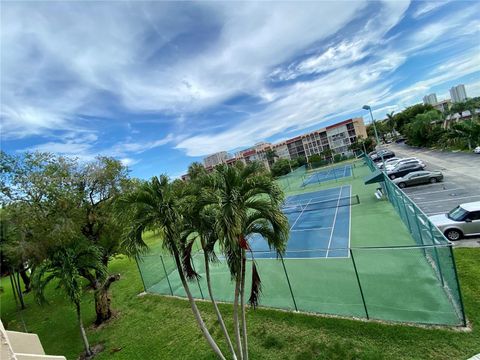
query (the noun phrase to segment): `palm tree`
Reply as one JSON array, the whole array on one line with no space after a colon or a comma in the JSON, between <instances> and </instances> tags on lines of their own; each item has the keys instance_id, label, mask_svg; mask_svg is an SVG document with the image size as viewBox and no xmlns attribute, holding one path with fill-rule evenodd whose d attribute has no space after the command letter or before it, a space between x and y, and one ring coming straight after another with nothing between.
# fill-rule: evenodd
<instances>
[{"instance_id":1,"label":"palm tree","mask_svg":"<svg viewBox=\"0 0 480 360\"><path fill-rule=\"evenodd\" d=\"M214 296L211 282L210 269L210 262L217 262L218 258L215 252L215 248L218 238L215 231L216 215L212 208L203 208L203 203L201 199L201 187L196 183L192 183L191 187L193 187L195 195L189 197L185 204L191 205L185 207L184 216L184 223L185 227L182 236L182 257L184 269L187 277L194 278L198 278L198 275L191 265L192 261L192 248L195 241L199 241L203 252L207 286L210 298L219 324L221 328L230 351L234 360L236 360L237 356L221 313Z\"/></svg>"},{"instance_id":2,"label":"palm tree","mask_svg":"<svg viewBox=\"0 0 480 360\"><path fill-rule=\"evenodd\" d=\"M395 125L396 121L394 115L394 111L391 112L386 114L387 118L387 125L390 132L395 134L396 133L395 129Z\"/></svg>"},{"instance_id":3,"label":"palm tree","mask_svg":"<svg viewBox=\"0 0 480 360\"><path fill-rule=\"evenodd\" d=\"M480 121L475 119L467 120L452 124L448 131L447 135L449 141L465 141L470 151L472 148L472 144L476 143L480 143Z\"/></svg>"},{"instance_id":4,"label":"palm tree","mask_svg":"<svg viewBox=\"0 0 480 360\"><path fill-rule=\"evenodd\" d=\"M66 294L69 300L74 304L81 335L85 350L85 356L92 356L92 352L86 334L83 324L81 314L81 302L83 283L83 279L82 272L95 272L99 274L106 274L106 269L102 263L102 255L98 248L80 240L58 248L51 256L37 267L34 272L32 278L33 287L35 296L39 302L45 302L45 289L48 284L55 279L58 281L58 287L62 289Z\"/></svg>"},{"instance_id":5,"label":"palm tree","mask_svg":"<svg viewBox=\"0 0 480 360\"><path fill-rule=\"evenodd\" d=\"M140 184L136 190L123 196L119 201L119 205L130 220L123 243L126 248L134 249L139 246L144 247L142 235L145 230L155 230L162 236L163 246L174 258L181 281L198 325L203 335L214 352L221 359L225 359L220 349L212 337L203 320L190 291L180 255L181 237L184 225L181 211L182 203L181 194L178 193L183 190L179 182L170 183L167 177L163 175L159 177L153 177L150 181Z\"/></svg>"},{"instance_id":6,"label":"palm tree","mask_svg":"<svg viewBox=\"0 0 480 360\"><path fill-rule=\"evenodd\" d=\"M285 250L289 232L289 225L287 219L280 209L284 198L283 192L267 173L262 165L255 162L245 166L241 162L232 167L224 165L219 166L213 174L213 180L207 189L211 195L209 203L217 210L216 230L221 248L225 254L226 260L232 277L235 281L233 312L236 344L238 353L240 359L248 359L248 347L245 308L245 287L246 253L250 248L248 241L249 237L254 234L259 234L265 238L271 249L275 250L278 254L282 254ZM261 288L260 278L254 261L252 261L252 286L249 301L254 308L258 303L258 299ZM242 333L240 336L239 307L239 301L241 320Z\"/></svg>"}]
</instances>

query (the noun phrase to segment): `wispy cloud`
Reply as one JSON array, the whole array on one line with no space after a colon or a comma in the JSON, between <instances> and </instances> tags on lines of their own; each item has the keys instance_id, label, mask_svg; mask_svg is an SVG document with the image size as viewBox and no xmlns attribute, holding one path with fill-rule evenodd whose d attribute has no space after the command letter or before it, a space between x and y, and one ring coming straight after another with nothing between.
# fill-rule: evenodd
<instances>
[{"instance_id":1,"label":"wispy cloud","mask_svg":"<svg viewBox=\"0 0 480 360\"><path fill-rule=\"evenodd\" d=\"M99 154L115 156L131 166L157 148L168 154L161 159L177 163L176 155L200 156L220 150L231 150L269 138L283 138L309 127L318 126L337 117L357 115L364 103L374 104L376 117L416 101L428 91L444 83L479 72L478 41L480 22L474 15L480 11L480 5L473 3L464 8L456 4L446 17L439 9L450 4L400 1L364 2L341 2L318 2L164 3L96 2L87 7L75 2L4 3L1 16L2 105L1 110L2 140L15 144L15 149L40 149L78 156L87 159Z\"/></svg>"}]
</instances>

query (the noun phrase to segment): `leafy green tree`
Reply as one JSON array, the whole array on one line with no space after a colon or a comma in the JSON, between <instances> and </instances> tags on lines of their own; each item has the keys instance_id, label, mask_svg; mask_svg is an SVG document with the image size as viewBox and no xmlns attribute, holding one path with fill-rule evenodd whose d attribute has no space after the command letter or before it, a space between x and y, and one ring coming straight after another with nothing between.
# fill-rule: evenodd
<instances>
[{"instance_id":1,"label":"leafy green tree","mask_svg":"<svg viewBox=\"0 0 480 360\"><path fill-rule=\"evenodd\" d=\"M467 147L470 151L475 144L480 144L480 121L477 119L471 119L462 121L452 124L446 133L446 142L450 145L456 145L462 148Z\"/></svg>"},{"instance_id":2,"label":"leafy green tree","mask_svg":"<svg viewBox=\"0 0 480 360\"><path fill-rule=\"evenodd\" d=\"M190 179L193 179L206 174L207 172L204 166L199 162L194 162L189 165L187 173Z\"/></svg>"},{"instance_id":3,"label":"leafy green tree","mask_svg":"<svg viewBox=\"0 0 480 360\"><path fill-rule=\"evenodd\" d=\"M235 337L239 359L248 359L248 351L247 328L245 313L245 287L246 253L250 248L248 240L251 235L256 234L262 235L272 250L281 255L285 250L289 232L289 225L287 219L281 210L281 206L284 196L282 191L260 164L254 163L247 165L239 164L235 167L221 166L214 172L215 180L207 190L214 196L208 205L214 207L217 211L216 228L220 246L223 250L232 278L235 282L234 301L233 305ZM254 261L252 261L252 285L249 301L254 308L258 303L261 281ZM239 306L241 319L241 331L239 317Z\"/></svg>"},{"instance_id":4,"label":"leafy green tree","mask_svg":"<svg viewBox=\"0 0 480 360\"><path fill-rule=\"evenodd\" d=\"M152 230L158 232L163 240L162 245L174 258L181 281L197 323L203 335L212 349L219 358L225 359L220 349L211 335L204 322L194 300L184 271L180 248L184 224L182 212L182 195L183 189L180 185L174 186L168 180L167 176L154 177L149 181L141 184L134 190L122 196L117 203L120 218L127 220L123 239L124 247L130 250L130 255L134 256L138 253L144 251L147 247L142 237L145 230Z\"/></svg>"},{"instance_id":5,"label":"leafy green tree","mask_svg":"<svg viewBox=\"0 0 480 360\"><path fill-rule=\"evenodd\" d=\"M441 117L441 113L436 110L431 110L424 113L416 115L414 120L405 126L404 132L408 139L409 144L416 146L432 146L437 142L443 131L436 123Z\"/></svg>"},{"instance_id":6,"label":"leafy green tree","mask_svg":"<svg viewBox=\"0 0 480 360\"><path fill-rule=\"evenodd\" d=\"M54 280L57 282L57 288L62 289L75 308L79 328L85 350L85 356L93 356L92 351L83 324L81 312L81 302L83 291L82 277L81 272L88 272L105 273L106 270L102 263L102 255L98 248L81 239L76 239L69 244L58 248L50 255L48 259L43 261L37 268L32 277L34 293L39 302L45 302L45 290L47 285Z\"/></svg>"},{"instance_id":7,"label":"leafy green tree","mask_svg":"<svg viewBox=\"0 0 480 360\"><path fill-rule=\"evenodd\" d=\"M272 176L276 177L288 174L291 170L290 160L286 159L280 159L275 162L271 168L271 170Z\"/></svg>"},{"instance_id":8,"label":"leafy green tree","mask_svg":"<svg viewBox=\"0 0 480 360\"><path fill-rule=\"evenodd\" d=\"M106 268L111 258L123 251L120 246L121 225L115 221L112 211L116 197L131 183L127 177L127 171L119 161L101 156L89 163L80 163L76 160L47 153L27 153L17 156L12 156L1 152L0 161L2 202L17 213L15 218L19 248L22 252L23 263L29 263L33 268L47 258L66 240L56 233L58 219L68 219L72 228L86 239L102 253L102 262ZM96 314L96 323L99 324L111 317L111 301L109 291L110 284L119 279L119 274L102 273L82 273L94 290Z\"/></svg>"}]
</instances>

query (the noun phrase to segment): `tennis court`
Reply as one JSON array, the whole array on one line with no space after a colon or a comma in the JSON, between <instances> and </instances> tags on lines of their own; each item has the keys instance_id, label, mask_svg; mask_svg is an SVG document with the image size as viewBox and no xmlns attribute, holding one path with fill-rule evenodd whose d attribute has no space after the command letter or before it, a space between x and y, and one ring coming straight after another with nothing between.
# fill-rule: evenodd
<instances>
[{"instance_id":1,"label":"tennis court","mask_svg":"<svg viewBox=\"0 0 480 360\"><path fill-rule=\"evenodd\" d=\"M290 226L290 236L287 247L285 258L337 258L350 256L348 251L350 240L350 206L359 202L358 196L351 196L351 185L344 186L298 195L291 196L286 199L283 210L289 220ZM276 254L269 251L267 242L260 236L255 236L250 239L250 244L255 258L276 258Z\"/></svg>"},{"instance_id":2,"label":"tennis court","mask_svg":"<svg viewBox=\"0 0 480 360\"><path fill-rule=\"evenodd\" d=\"M302 186L304 187L311 184L316 184L333 180L336 180L352 176L352 167L349 163L347 165L336 167L315 172L310 176L303 181Z\"/></svg>"},{"instance_id":3,"label":"tennis court","mask_svg":"<svg viewBox=\"0 0 480 360\"><path fill-rule=\"evenodd\" d=\"M253 251L257 270L262 280L261 306L350 317L427 324L464 326L465 319L451 246L437 229L430 224L393 183L386 178L388 199L379 200L373 195L379 184L364 184L364 178L372 174L373 164L356 162L355 176L345 177L328 188L323 184L301 187L305 169L301 169L280 184L288 188L289 192L283 210L290 220L291 234L283 257L269 251L265 240L250 238L250 245ZM146 293L186 297L173 257L158 247L139 259L139 266ZM233 302L234 287L227 262L219 252L218 261L210 264L210 278L215 298L219 301ZM201 276L190 283L190 291L196 299L208 299L205 259L202 251L198 248L191 264ZM250 257L246 270L246 289L250 288L252 276Z\"/></svg>"}]
</instances>

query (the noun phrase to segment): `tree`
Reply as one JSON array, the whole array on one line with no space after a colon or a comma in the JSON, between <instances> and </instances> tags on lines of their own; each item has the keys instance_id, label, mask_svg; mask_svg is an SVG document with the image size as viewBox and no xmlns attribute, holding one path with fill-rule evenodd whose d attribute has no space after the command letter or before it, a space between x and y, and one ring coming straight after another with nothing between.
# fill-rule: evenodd
<instances>
[{"instance_id":1,"label":"tree","mask_svg":"<svg viewBox=\"0 0 480 360\"><path fill-rule=\"evenodd\" d=\"M57 287L63 290L69 299L75 307L78 324L85 350L85 356L93 356L83 324L81 313L82 283L82 272L88 272L105 273L106 270L102 263L102 255L98 248L89 244L81 239L74 239L69 245L60 247L44 261L37 268L32 278L33 282L34 294L39 302L45 302L45 290L47 285L54 280L58 282Z\"/></svg>"},{"instance_id":2,"label":"tree","mask_svg":"<svg viewBox=\"0 0 480 360\"><path fill-rule=\"evenodd\" d=\"M462 148L466 145L470 151L474 144L480 144L480 121L477 119L471 119L452 124L446 133L447 140L446 138L447 143L452 144L459 144Z\"/></svg>"},{"instance_id":3,"label":"tree","mask_svg":"<svg viewBox=\"0 0 480 360\"><path fill-rule=\"evenodd\" d=\"M388 131L388 132L393 133L391 132L395 133L395 127L396 121L394 115L395 112L393 111L391 112L386 114L387 118L386 124Z\"/></svg>"},{"instance_id":4,"label":"tree","mask_svg":"<svg viewBox=\"0 0 480 360\"><path fill-rule=\"evenodd\" d=\"M441 136L444 131L437 125L435 123L441 116L440 112L436 110L431 110L424 113L416 115L413 121L406 125L404 129L404 132L408 139L409 144L416 146L431 146L435 144Z\"/></svg>"},{"instance_id":5,"label":"tree","mask_svg":"<svg viewBox=\"0 0 480 360\"><path fill-rule=\"evenodd\" d=\"M326 160L331 159L334 153L332 149L328 148L326 148L320 152L320 155Z\"/></svg>"},{"instance_id":6,"label":"tree","mask_svg":"<svg viewBox=\"0 0 480 360\"><path fill-rule=\"evenodd\" d=\"M182 211L183 215L184 226L181 238L182 259L184 271L188 279L198 279L199 276L194 269L192 265L192 248L195 242L199 242L203 253L206 279L209 296L222 331L233 359L237 359L236 353L221 313L216 302L212 287L210 273L210 262L218 261L215 249L218 239L215 229L217 215L214 208L204 206L211 197L211 192L204 192L204 187L211 185L213 178L205 173L205 175L194 178L188 185Z\"/></svg>"},{"instance_id":7,"label":"tree","mask_svg":"<svg viewBox=\"0 0 480 360\"><path fill-rule=\"evenodd\" d=\"M190 179L193 179L206 174L207 173L205 167L199 162L194 162L189 165L187 173Z\"/></svg>"},{"instance_id":8,"label":"tree","mask_svg":"<svg viewBox=\"0 0 480 360\"><path fill-rule=\"evenodd\" d=\"M102 253L102 261L106 269L111 258L121 252L120 243L121 227L114 219L112 210L117 197L130 183L127 177L127 169L117 160L105 157L99 157L94 161L87 163L80 163L76 160L47 153L26 153L19 156L11 156L2 152L0 159L2 203L17 214L13 218L18 232L17 243L22 251L22 264L29 263L34 271L35 265L40 263L66 240L57 235L56 228L57 220L67 218L75 230ZM119 279L119 274L93 273L82 273L94 290L97 325L111 318L111 301L109 293L110 284Z\"/></svg>"},{"instance_id":9,"label":"tree","mask_svg":"<svg viewBox=\"0 0 480 360\"><path fill-rule=\"evenodd\" d=\"M274 149L268 148L265 153L268 163L270 167L274 164L275 160L275 158L279 158Z\"/></svg>"},{"instance_id":10,"label":"tree","mask_svg":"<svg viewBox=\"0 0 480 360\"><path fill-rule=\"evenodd\" d=\"M235 283L234 301L233 305L235 337L238 355L239 359L248 359L248 350L247 327L245 313L245 287L246 253L250 248L248 238L254 234L260 234L267 242L269 247L281 255L285 250L289 232L289 222L281 210L281 205L285 195L260 164L253 163L248 165L239 164L233 167L223 166L218 167L214 173L214 180L207 190L214 196L204 205L214 207L217 211L216 226L220 247L224 252L231 276ZM254 308L258 303L261 282L252 253L252 287L250 293L249 302ZM241 332L240 334L239 306L241 319Z\"/></svg>"},{"instance_id":11,"label":"tree","mask_svg":"<svg viewBox=\"0 0 480 360\"><path fill-rule=\"evenodd\" d=\"M225 359L220 349L211 335L203 320L190 291L184 270L180 250L182 232L185 228L181 211L182 207L182 196L178 193L184 190L179 185L173 186L165 175L158 177L153 177L150 181L142 183L135 189L121 197L117 203L120 219L127 219L123 241L124 248L129 249L131 256L146 249L146 245L142 238L143 232L147 230L154 230L162 236L162 245L174 258L181 281L197 323L207 342L218 357Z\"/></svg>"},{"instance_id":12,"label":"tree","mask_svg":"<svg viewBox=\"0 0 480 360\"><path fill-rule=\"evenodd\" d=\"M272 176L276 177L288 174L291 170L290 160L286 159L280 159L275 162L271 168L271 170Z\"/></svg>"}]
</instances>

